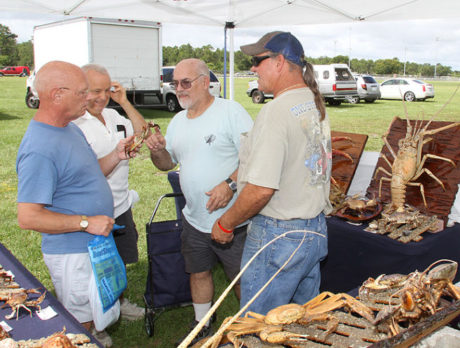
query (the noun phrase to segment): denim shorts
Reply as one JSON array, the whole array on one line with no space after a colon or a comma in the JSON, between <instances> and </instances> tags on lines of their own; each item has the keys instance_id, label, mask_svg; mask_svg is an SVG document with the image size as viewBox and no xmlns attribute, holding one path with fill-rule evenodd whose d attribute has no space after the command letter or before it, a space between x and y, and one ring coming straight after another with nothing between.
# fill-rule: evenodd
<instances>
[{"instance_id":1,"label":"denim shorts","mask_svg":"<svg viewBox=\"0 0 460 348\"><path fill-rule=\"evenodd\" d=\"M300 231L290 233L277 240L264 249L254 260L243 274L241 280L241 307L248 303L252 298L286 262L296 249L298 249L287 264L247 309L251 311L265 315L269 310L281 305L293 302L303 304L319 294L320 278L320 261L327 256L327 228L324 213L314 218L306 219L280 220L264 216L259 214L252 218L247 231L247 236L242 258L241 269L264 246L275 238L288 231Z\"/></svg>"}]
</instances>

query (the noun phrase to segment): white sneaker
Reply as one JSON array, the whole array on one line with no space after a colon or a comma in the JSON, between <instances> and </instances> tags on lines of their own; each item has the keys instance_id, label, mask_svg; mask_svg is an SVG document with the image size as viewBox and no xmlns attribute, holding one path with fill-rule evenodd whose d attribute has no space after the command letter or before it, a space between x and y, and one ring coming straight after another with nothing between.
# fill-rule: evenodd
<instances>
[{"instance_id":1,"label":"white sneaker","mask_svg":"<svg viewBox=\"0 0 460 348\"><path fill-rule=\"evenodd\" d=\"M122 318L134 321L142 318L143 320L145 313L145 309L135 304L128 302L130 301L126 298L125 298L121 301L120 306L120 311Z\"/></svg>"},{"instance_id":2,"label":"white sneaker","mask_svg":"<svg viewBox=\"0 0 460 348\"><path fill-rule=\"evenodd\" d=\"M106 348L111 348L113 343L111 338L105 330L101 331L96 331L96 329L94 327L91 332L91 333L99 342L102 345Z\"/></svg>"}]
</instances>

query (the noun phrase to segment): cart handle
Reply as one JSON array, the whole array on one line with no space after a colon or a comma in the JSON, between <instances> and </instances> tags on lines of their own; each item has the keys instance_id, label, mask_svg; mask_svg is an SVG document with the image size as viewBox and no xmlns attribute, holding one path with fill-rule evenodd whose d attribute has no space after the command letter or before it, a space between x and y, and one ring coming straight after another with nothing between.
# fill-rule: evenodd
<instances>
[{"instance_id":1,"label":"cart handle","mask_svg":"<svg viewBox=\"0 0 460 348\"><path fill-rule=\"evenodd\" d=\"M161 202L164 198L171 197L182 197L183 195L183 193L180 192L176 193L168 193L161 196L157 202L153 212L148 223L151 224L158 209Z\"/></svg>"}]
</instances>

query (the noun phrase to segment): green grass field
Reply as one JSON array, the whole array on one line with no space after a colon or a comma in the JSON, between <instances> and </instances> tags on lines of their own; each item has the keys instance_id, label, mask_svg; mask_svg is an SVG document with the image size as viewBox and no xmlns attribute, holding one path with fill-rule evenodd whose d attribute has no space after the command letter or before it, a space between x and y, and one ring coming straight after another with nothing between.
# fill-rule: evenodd
<instances>
[{"instance_id":1,"label":"green grass field","mask_svg":"<svg viewBox=\"0 0 460 348\"><path fill-rule=\"evenodd\" d=\"M0 118L1 130L0 143L2 162L0 169L0 189L2 200L0 207L0 231L1 241L49 290L53 289L47 269L41 257L40 244L40 234L36 232L19 230L16 217L16 204L17 182L15 167L15 159L20 142L34 111L27 108L24 101L26 84L26 78L14 77L2 77L0 81ZM139 241L140 260L137 264L128 266L128 289L126 295L130 300L142 305L148 266L145 236L145 225L148 221L158 198L163 194L171 191L165 172L158 171L151 163L147 149L143 148L139 156L131 161L130 187L139 193L141 200L134 208L134 216L140 236ZM362 103L355 105L345 103L337 107L327 107L332 129L345 132L369 134L366 151L380 151L382 144L381 137L385 132L394 116L405 117L402 101L379 100L371 104ZM155 334L152 339L146 335L143 321L131 322L121 321L107 330L113 339L115 347L172 347L177 338L184 334L193 314L192 307L170 310L161 315L155 324ZM407 103L409 118L427 118L437 112L453 93L459 82L434 82L436 98L422 102ZM254 119L262 105L254 105L246 93L248 78L235 79L235 99L243 105ZM460 92L443 111L435 118L439 121L460 121ZM145 109L141 111L147 120L155 120L164 132L173 114L160 110ZM218 310L218 325L227 316L236 312L239 306L236 298L232 293ZM175 219L175 210L172 200L162 205L155 221ZM221 268L217 266L213 274L216 285L216 298L228 284Z\"/></svg>"}]
</instances>

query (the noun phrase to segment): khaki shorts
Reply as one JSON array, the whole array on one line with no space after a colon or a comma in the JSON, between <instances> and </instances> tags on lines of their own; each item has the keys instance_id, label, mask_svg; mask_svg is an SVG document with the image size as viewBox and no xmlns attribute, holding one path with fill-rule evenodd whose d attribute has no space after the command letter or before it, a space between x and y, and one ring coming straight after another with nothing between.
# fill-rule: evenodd
<instances>
[{"instance_id":1,"label":"khaki shorts","mask_svg":"<svg viewBox=\"0 0 460 348\"><path fill-rule=\"evenodd\" d=\"M88 322L93 320L89 298L89 283L92 270L90 259L88 253L78 253L74 254L43 254L43 258L49 270L54 287L56 292L57 298L70 313L81 323Z\"/></svg>"}]
</instances>

